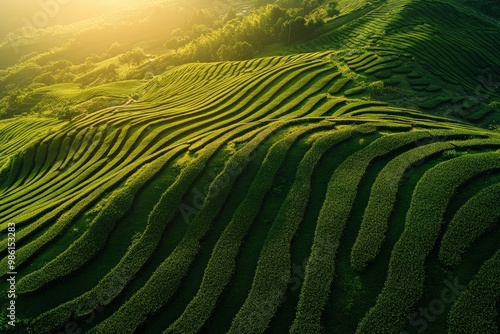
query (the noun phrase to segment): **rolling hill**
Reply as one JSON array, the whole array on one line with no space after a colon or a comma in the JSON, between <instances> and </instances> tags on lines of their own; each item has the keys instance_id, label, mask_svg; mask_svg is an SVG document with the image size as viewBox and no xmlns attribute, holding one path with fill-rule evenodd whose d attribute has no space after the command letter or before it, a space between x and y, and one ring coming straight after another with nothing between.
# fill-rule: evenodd
<instances>
[{"instance_id":1,"label":"rolling hill","mask_svg":"<svg viewBox=\"0 0 500 334\"><path fill-rule=\"evenodd\" d=\"M122 80L89 87L71 83L38 87L24 108L31 108L41 101L68 101L77 106L99 97L116 99L115 104L87 112L69 121L30 115L0 121L0 169L1 291L8 291L8 231L11 221L16 225L16 327L3 327L14 333L325 333L497 333L499 328L500 239L500 115L500 22L458 1L389 0L381 1L338 1L342 15L326 23L318 34L304 42L268 48L259 56L248 60L183 64L147 80Z\"/></svg>"}]
</instances>

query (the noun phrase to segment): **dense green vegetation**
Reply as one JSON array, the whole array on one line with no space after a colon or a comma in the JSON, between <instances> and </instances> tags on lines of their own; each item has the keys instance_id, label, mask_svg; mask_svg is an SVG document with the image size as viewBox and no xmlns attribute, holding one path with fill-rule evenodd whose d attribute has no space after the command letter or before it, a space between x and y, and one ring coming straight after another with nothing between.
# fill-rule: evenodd
<instances>
[{"instance_id":1,"label":"dense green vegetation","mask_svg":"<svg viewBox=\"0 0 500 334\"><path fill-rule=\"evenodd\" d=\"M8 233L16 225L16 327L8 325L4 306L0 326L6 333L345 333L497 333L499 316L500 122L500 33L496 1L355 0L193 1L154 1L99 14L94 1L88 1L90 20L82 21L78 28L64 22L70 18L53 17L52 25L38 28L20 27L8 19L3 29L10 32L0 44L0 291L8 291ZM7 294L1 292L1 306L9 304Z\"/></svg>"}]
</instances>

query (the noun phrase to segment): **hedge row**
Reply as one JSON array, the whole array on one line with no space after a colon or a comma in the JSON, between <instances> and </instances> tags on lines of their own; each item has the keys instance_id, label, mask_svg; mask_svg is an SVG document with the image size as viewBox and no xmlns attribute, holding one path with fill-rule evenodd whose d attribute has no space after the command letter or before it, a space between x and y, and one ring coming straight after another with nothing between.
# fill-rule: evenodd
<instances>
[{"instance_id":1,"label":"hedge row","mask_svg":"<svg viewBox=\"0 0 500 334\"><path fill-rule=\"evenodd\" d=\"M16 262L18 267L30 258L63 232L74 220L94 203L98 201L101 196L107 191L115 186L121 179L126 177L127 173L123 176L114 178L107 182L101 182L97 184L95 189L75 196L69 195L53 204L59 209L51 211L25 227L16 233L16 239L21 240L39 230L59 216L53 225L52 225L41 235L17 250L16 257ZM3 266L7 261L5 257L0 262L0 268L7 268ZM4 251L7 247L5 243L0 246L0 251ZM1 275L6 274L4 269L0 274ZM32 214L36 217L37 211ZM20 221L25 223L26 219ZM61 216L61 212L64 212Z\"/></svg>"},{"instance_id":2,"label":"hedge row","mask_svg":"<svg viewBox=\"0 0 500 334\"><path fill-rule=\"evenodd\" d=\"M61 143L61 134L51 139L45 139L40 145L39 149L43 147L43 153L38 157L39 153L35 158L35 166L26 179L27 184L35 182L44 176L50 168L50 166L54 164L55 160L59 154L59 150ZM18 180L20 182L25 180Z\"/></svg>"},{"instance_id":3,"label":"hedge row","mask_svg":"<svg viewBox=\"0 0 500 334\"><path fill-rule=\"evenodd\" d=\"M358 72L362 72L370 69L376 66L389 64L389 65L393 63L394 61L398 61L399 59L398 57L390 56L383 56L369 63L359 66L353 67L354 70ZM399 65L394 67L398 68L401 66L401 62L399 62Z\"/></svg>"},{"instance_id":4,"label":"hedge row","mask_svg":"<svg viewBox=\"0 0 500 334\"><path fill-rule=\"evenodd\" d=\"M42 149L43 143L36 143L36 144L28 146L25 150L23 155L22 162L23 167L20 173L16 177L16 182L12 186L13 190L14 189L18 188L21 183L27 178L29 177L29 172L35 167L35 163L40 150ZM5 210L2 206L2 211L5 212Z\"/></svg>"},{"instance_id":5,"label":"hedge row","mask_svg":"<svg viewBox=\"0 0 500 334\"><path fill-rule=\"evenodd\" d=\"M127 284L138 272L151 256L158 245L165 229L178 212L178 207L184 195L194 181L204 169L208 160L229 140L246 131L251 126L244 125L226 134L199 151L196 158L184 169L176 180L165 192L150 214L146 228L140 238L130 247L117 265L99 281L97 285L89 291L80 296L41 315L33 321L34 332L46 332L63 326L73 315L82 316L90 313L100 305L107 305L123 291ZM127 278L121 280L116 278Z\"/></svg>"},{"instance_id":6,"label":"hedge row","mask_svg":"<svg viewBox=\"0 0 500 334\"><path fill-rule=\"evenodd\" d=\"M421 297L424 285L425 274L424 265L426 258L434 246L439 234L448 202L460 185L477 175L500 167L500 154L494 153L482 153L465 155L442 163L429 170L420 180L415 188L409 210L406 218L405 229L392 251L387 278L382 291L378 298L375 306L367 313L358 326L357 333L396 333L405 326L413 307Z\"/></svg>"},{"instance_id":7,"label":"hedge row","mask_svg":"<svg viewBox=\"0 0 500 334\"><path fill-rule=\"evenodd\" d=\"M399 186L407 170L423 159L427 159L431 156L448 149L455 147L449 143L443 142L438 142L413 149L398 156L389 162L381 171L377 177L372 187L368 203L364 213L360 229L358 235L351 251L351 264L353 268L360 271L366 267L367 263L375 259L381 248L384 240L387 229L390 216L393 211Z\"/></svg>"},{"instance_id":8,"label":"hedge row","mask_svg":"<svg viewBox=\"0 0 500 334\"><path fill-rule=\"evenodd\" d=\"M22 264L54 238L58 236L78 215L98 200L103 193L114 187L129 175L144 162L139 160L112 176L107 178L96 178L95 174L89 176L93 171L98 170L100 174L108 168L106 167L102 168L105 163L104 159L94 163L91 168L86 169L85 172L81 173L74 179L69 181L67 185L53 192L52 195L57 194L64 195L64 197L59 197L56 202L53 198L49 207L57 207L57 210L52 210L18 232L18 241L29 235L60 215L56 222L40 237L36 238L28 244L18 250L17 257L18 264ZM16 218L17 223L22 223L40 215L47 211L47 204L43 202L36 206L32 204L31 211L26 215L22 215ZM102 144L97 155L103 154L106 149ZM57 185L57 179L61 180L64 176L60 176L54 181ZM45 180L50 184L49 176L41 180ZM49 187L44 191L51 191ZM70 189L73 192L67 193Z\"/></svg>"},{"instance_id":9,"label":"hedge row","mask_svg":"<svg viewBox=\"0 0 500 334\"><path fill-rule=\"evenodd\" d=\"M337 80L328 91L329 94L334 95L338 94L341 90L348 86L352 81L350 78L341 78Z\"/></svg>"},{"instance_id":10,"label":"hedge row","mask_svg":"<svg viewBox=\"0 0 500 334\"><path fill-rule=\"evenodd\" d=\"M351 252L351 264L355 269L360 270L364 269L368 263L376 257L381 247L384 240L388 221L393 209L401 178L416 164L421 160L448 149L459 147L463 149L479 146L484 147L487 145L500 145L500 142L496 139L468 139L470 140L452 141L435 143L423 146L404 153L391 161L383 168L372 187L368 204L365 211L358 236ZM463 133L464 136L470 136L474 133L451 130L453 131L431 130L430 133L434 138L446 139L455 137ZM428 144L424 142L421 144Z\"/></svg>"},{"instance_id":11,"label":"hedge row","mask_svg":"<svg viewBox=\"0 0 500 334\"><path fill-rule=\"evenodd\" d=\"M177 290L200 249L202 239L209 229L212 222L217 216L231 190L235 180L249 161L255 149L287 123L277 122L268 126L247 144L233 155L210 186L205 204L190 223L184 237L164 262L160 264L145 285L139 290L115 313L100 324L89 331L89 333L108 333L112 332L131 333L151 315L167 303ZM144 245L144 241L140 240L137 244ZM168 205L173 205L170 201Z\"/></svg>"},{"instance_id":12,"label":"hedge row","mask_svg":"<svg viewBox=\"0 0 500 334\"><path fill-rule=\"evenodd\" d=\"M0 189L7 189L16 179L19 173L20 168L22 167L22 163L24 152L22 153L17 153L9 157L7 162L3 165L0 171Z\"/></svg>"},{"instance_id":13,"label":"hedge row","mask_svg":"<svg viewBox=\"0 0 500 334\"><path fill-rule=\"evenodd\" d=\"M51 140L49 145L47 158L41 170L42 172L37 179L44 177L46 173L50 171L51 167L55 165L59 156L62 154L61 150L65 137L65 133L59 133Z\"/></svg>"},{"instance_id":14,"label":"hedge row","mask_svg":"<svg viewBox=\"0 0 500 334\"><path fill-rule=\"evenodd\" d=\"M83 145L82 144L86 144L91 137L91 131L84 132L87 130L85 126L81 126L85 122L78 122L77 127L73 127L73 132L77 134L77 139L72 143L75 145L71 145L71 151L63 167L73 160L72 156L76 154L81 154ZM97 124L99 120L103 123L102 120L109 120L111 121L117 118L123 117L123 114L115 114L110 117L109 113L102 116L96 117L99 115L94 115L93 123ZM270 73L265 75L271 76L271 75L275 76L272 78L278 78L284 70L284 68L278 70L268 71ZM294 75L294 71L287 69L291 65L287 65L285 69L290 73ZM112 164L116 164L120 157L116 157ZM297 64L293 66L299 66L303 67L306 65ZM120 152L123 154L127 153L125 149ZM134 139L130 141L127 141L131 144L134 143ZM90 125L87 120L86 126ZM318 65L320 65L320 61L317 61ZM220 99L215 102L220 103ZM206 103L206 100L200 102ZM89 119L89 117L86 117L85 120ZM35 210L31 210L30 212L34 212ZM42 208L36 210L37 212ZM82 129L85 131L80 131ZM45 183L45 188L47 185Z\"/></svg>"},{"instance_id":15,"label":"hedge row","mask_svg":"<svg viewBox=\"0 0 500 334\"><path fill-rule=\"evenodd\" d=\"M73 192L84 187L83 182L89 182L90 177L95 177L96 170L100 170L98 164L104 164L103 160L96 160L94 164L89 167L85 168L87 160L94 156L100 156L96 152L101 145L98 140L90 144L80 160L63 173L52 179L50 175L36 183L30 184L19 191L12 195L13 199L8 202L10 208L5 212L11 212L16 213L30 205L30 209L29 214L41 207L54 207L51 203L57 195L63 194L70 190ZM16 216L16 220L21 220L19 216ZM66 181L63 186L61 181ZM85 171L80 171L82 167Z\"/></svg>"},{"instance_id":16,"label":"hedge row","mask_svg":"<svg viewBox=\"0 0 500 334\"><path fill-rule=\"evenodd\" d=\"M39 198L43 197L45 201L33 206L28 214L16 218L21 221L45 213L51 208L45 203L50 192L52 208L55 200L63 203L59 211L63 211L66 208L71 207L70 211L74 212L72 205L82 206L75 200L83 197L85 202L89 202L83 194L91 193L91 198L95 198L94 191L98 191L97 185L106 183L102 181L111 179L108 174L115 171L112 177L116 179L116 174L123 174L125 170L129 173L138 166L137 159L133 162L127 163L123 163L123 157L126 157L127 150L122 150L112 163L100 158L105 156L112 146L114 147L121 144L114 141L119 131L115 130L109 135L104 138L104 142L101 146L100 138L94 138L89 148L81 159L62 173L52 173L37 182L44 183L36 189ZM128 147L132 146L137 139L141 131L136 131L124 145ZM42 220L53 219L58 211L51 211ZM58 186L57 190L51 190L56 184ZM70 175L78 175L78 178L71 178ZM61 180L64 180L65 185L61 186ZM31 188L27 188L26 192L33 191ZM71 161L72 159L69 154L67 160ZM92 151L98 147L96 154ZM70 198L75 192L77 196ZM35 223L39 227L39 220ZM88 166L90 162L93 162L89 168ZM35 184L31 187L35 187L39 184ZM33 195L30 199L35 199ZM64 194L65 198L60 197ZM84 172L80 172L83 168Z\"/></svg>"},{"instance_id":17,"label":"hedge row","mask_svg":"<svg viewBox=\"0 0 500 334\"><path fill-rule=\"evenodd\" d=\"M223 94L225 100L233 101L231 103L224 101L211 98L212 102L208 105L206 101L202 101L205 105L186 121L186 114L179 115L180 120L174 123L169 123L170 133L166 136L157 136L160 138L150 150L153 151L159 147L164 147L170 143L172 139L177 137L189 130L199 129L199 133L205 133L212 130L216 130L224 126L230 126L235 123L245 120L245 122L259 120L267 117L270 111L277 109L294 94L304 88L303 85L295 85L284 93L284 82L294 81L302 75L305 76L303 84L307 84L314 77L319 73L328 71L324 67L322 62L318 61L312 64L305 64L301 63L291 65L285 68L274 69L261 75L266 78L260 86L258 84L260 77L250 84L258 88L252 90L248 85L243 89L238 90L233 94ZM267 104L261 101L272 101ZM309 73L305 73L313 70L314 68L315 72ZM272 87L268 89L264 89L261 87ZM205 124L202 130L200 124ZM199 111L204 109L204 113Z\"/></svg>"},{"instance_id":18,"label":"hedge row","mask_svg":"<svg viewBox=\"0 0 500 334\"><path fill-rule=\"evenodd\" d=\"M484 189L467 201L457 212L450 223L442 239L439 251L439 260L444 264L450 266L457 266L461 260L461 254L478 238L485 233L488 229L493 228L500 218L500 182Z\"/></svg>"},{"instance_id":19,"label":"hedge row","mask_svg":"<svg viewBox=\"0 0 500 334\"><path fill-rule=\"evenodd\" d=\"M296 317L291 328L291 333L319 333L321 329L321 316L329 295L330 287L335 270L335 257L345 225L351 212L352 206L356 198L359 184L367 168L374 159L384 156L415 141L430 137L429 133L422 131L409 132L385 136L376 140L366 147L357 151L346 159L334 172L329 182L326 197L320 212L315 233L310 257L306 266L304 283L300 294Z\"/></svg>"},{"instance_id":20,"label":"hedge row","mask_svg":"<svg viewBox=\"0 0 500 334\"><path fill-rule=\"evenodd\" d=\"M500 332L498 326L498 300L500 297L500 249L494 256L483 264L479 272L468 285L468 289L460 294L460 295L453 305L448 316L448 334L496 334Z\"/></svg>"},{"instance_id":21,"label":"hedge row","mask_svg":"<svg viewBox=\"0 0 500 334\"><path fill-rule=\"evenodd\" d=\"M86 152L88 152L89 148L94 142L94 136L98 135L99 134L96 127L90 127L83 137L81 142L76 151L72 157L70 161L75 161L79 160L83 158Z\"/></svg>"},{"instance_id":22,"label":"hedge row","mask_svg":"<svg viewBox=\"0 0 500 334\"><path fill-rule=\"evenodd\" d=\"M293 143L301 136L318 126L300 128L292 132L271 147L254 180L245 198L238 207L229 223L216 244L206 268L201 285L197 294L189 304L179 319L167 329L166 333L193 333L198 331L204 324L212 312L220 296L233 276L237 256L242 242L259 211L266 194L272 186L275 177Z\"/></svg>"},{"instance_id":23,"label":"hedge row","mask_svg":"<svg viewBox=\"0 0 500 334\"><path fill-rule=\"evenodd\" d=\"M41 219L45 221L50 220L56 217L63 211L73 207L79 198L83 198L90 193L94 198L94 191L98 191L98 185L106 184L106 181L116 178L117 174L124 174L125 169L129 174L139 165L136 161L110 176L108 174L112 172L114 167L116 167L116 163L110 163L106 160L102 159L114 141L118 131L115 130L109 135L104 138L104 142L101 145L101 138L96 137L90 147L79 161L60 174L55 168L36 182L25 188L21 193L32 201L37 199L37 205L30 205L30 211L15 217L20 222L33 219L47 212L49 212ZM57 206L59 210L48 211L52 208ZM28 235L22 230L19 236ZM38 219L35 225L39 226L42 225ZM71 156L66 159L71 161ZM28 230L33 230L30 225ZM26 206L29 203L21 203Z\"/></svg>"},{"instance_id":24,"label":"hedge row","mask_svg":"<svg viewBox=\"0 0 500 334\"><path fill-rule=\"evenodd\" d=\"M301 160L291 189L284 201L274 221L259 258L251 289L243 305L233 320L229 333L260 333L264 332L275 313L286 291L290 279L291 263L290 244L303 218L309 198L311 187L311 180L315 167L325 152L333 146L350 138L355 131L349 130L338 130L323 135L316 140L311 148Z\"/></svg>"},{"instance_id":25,"label":"hedge row","mask_svg":"<svg viewBox=\"0 0 500 334\"><path fill-rule=\"evenodd\" d=\"M135 196L140 189L150 180L155 177L162 168L167 163L179 153L187 147L185 146L178 146L168 153L155 161L145 165L141 168L129 178L123 187L119 188L113 192L102 209L89 226L85 233L68 247L64 252L60 254L53 260L46 264L41 268L25 276L18 281L17 289L19 293L25 293L37 290L46 284L65 276L77 270L97 254L99 250L103 248L109 235L115 226L126 213L132 204Z\"/></svg>"}]
</instances>

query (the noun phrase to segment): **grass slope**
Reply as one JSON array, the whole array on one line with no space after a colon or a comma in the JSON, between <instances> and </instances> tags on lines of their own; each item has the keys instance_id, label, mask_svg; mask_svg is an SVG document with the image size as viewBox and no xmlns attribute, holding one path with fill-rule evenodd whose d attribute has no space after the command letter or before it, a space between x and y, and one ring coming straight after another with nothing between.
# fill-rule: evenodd
<instances>
[{"instance_id":1,"label":"grass slope","mask_svg":"<svg viewBox=\"0 0 500 334\"><path fill-rule=\"evenodd\" d=\"M20 117L0 122L0 276L0 289L7 289L7 234L9 223L16 222L18 286L18 326L13 329L0 322L2 329L17 333L48 333L75 328L91 333L183 333L206 332L255 333L323 333L345 318L344 331L362 333L420 332L424 326L433 332L466 333L496 333L498 314L498 212L500 169L500 135L493 126L497 117L495 76L499 74L498 29L493 22L446 1L387 1L367 5L364 1L339 1L347 13L327 24L335 29L302 44L287 47L288 55L263 57L237 62L200 63L177 66L148 81L120 81L89 88L68 84L39 88L35 97L48 100L70 100L73 105L84 105L97 98L116 98L121 103L87 112L67 123L41 117ZM463 293L434 313L440 294L435 285L445 277L450 282L459 277ZM433 321L428 321L421 308L431 309Z\"/></svg>"}]
</instances>

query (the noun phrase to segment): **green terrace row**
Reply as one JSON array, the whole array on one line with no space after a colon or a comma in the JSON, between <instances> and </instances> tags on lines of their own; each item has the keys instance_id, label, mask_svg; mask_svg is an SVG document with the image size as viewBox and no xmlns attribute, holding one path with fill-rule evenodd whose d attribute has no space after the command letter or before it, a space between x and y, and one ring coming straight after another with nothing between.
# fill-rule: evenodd
<instances>
[{"instance_id":1,"label":"green terrace row","mask_svg":"<svg viewBox=\"0 0 500 334\"><path fill-rule=\"evenodd\" d=\"M136 158L122 157L130 168L105 178L101 176L92 191L76 198L70 208L63 206L57 214L47 213L38 220L27 220L19 232L20 237L30 241L18 250L19 262L30 272L18 282L19 293L29 296L46 288L56 291L58 287L51 284L74 274L81 276L83 268L92 267L98 252L105 249L115 228L133 205L134 198L167 165L178 161L185 165L150 213L145 229L122 255L118 263L101 274L97 285L37 317L32 326L39 333L58 329L74 317L85 317L100 305L110 305L117 310L95 326L90 332L108 332L110 327L125 332L132 332L143 325L146 318L171 305L201 251L209 253L197 291L176 319L162 327L167 332L197 331L207 326L227 288L231 286L234 274L240 264L239 254L261 206L279 176L285 158L295 150L295 143L308 136L312 138L311 146L300 160L290 188L269 228L259 254L249 291L228 328L230 332L263 332L281 308L291 274L291 243L300 227L309 198L314 168L325 152L349 139L354 134L365 136L376 131L382 136L345 159L331 176L324 202L317 219L313 243L298 301L296 317L291 327L292 332L319 332L336 266L335 256L342 241L343 231L359 192L366 186L360 183L366 171L373 162L383 159L388 161L371 187L371 194L351 256L352 266L360 270L375 259L382 245L401 180L410 166L419 161L440 155L444 151L500 147L499 139L492 133L474 130L466 125L395 109L362 106L343 118L299 118L284 122L262 121L230 126L201 135L175 146L159 145L153 130L151 139L136 131L133 147L125 150ZM410 270L398 267L409 256L400 239L393 251L386 284L374 307L360 324L360 333L369 328L381 328L379 332L400 329L411 308L420 298L424 259L434 244L438 220L430 227L418 226L418 216L431 214L419 209L419 203L428 197L436 178L450 174L447 167L461 171L454 181L459 188L461 182L484 172L498 169L498 153L470 153L440 164L425 174L415 191L402 240L414 244L415 233L422 234L422 228L434 229L425 244L426 248L412 255L421 266ZM179 208L196 179L205 174L208 161L219 151L232 154L211 184L204 205L191 216L185 233L173 250L162 259L143 285L122 277L136 277L154 255L166 230L179 215ZM486 188L458 211L445 235L440 252L462 253L493 224L498 213L493 210L484 213L484 220L477 223L475 234L465 239L458 224L476 213L467 207L486 206L498 195L485 196ZM245 190L244 198L220 232L213 247L205 248L204 240L210 233L235 184L250 163L256 150L268 141L269 150L253 181ZM61 234L79 217L96 205L101 208L85 231L54 259L41 267L40 255L60 243ZM62 145L62 136L56 134L41 152ZM135 287L129 299L122 304L118 303L129 285ZM393 299L392 293L401 289L407 292L404 299ZM30 177L34 180L47 178L49 174L41 170ZM392 314L381 324L373 325L379 314ZM80 138L102 136L95 130L88 130ZM444 196L441 204L429 212L446 209L447 201ZM41 164L50 169L55 153ZM76 155L87 144L82 143L71 151ZM405 276L405 282L394 281L393 275ZM457 245L457 250L447 250L446 242ZM110 152L110 145L92 151ZM221 271L221 266L229 266L231 270ZM112 137L116 139L121 135L117 130ZM33 240L30 234L42 232ZM98 140L99 146L104 146L104 140ZM373 219L381 211L380 220ZM47 179L55 185L60 181ZM305 114L298 109L296 115Z\"/></svg>"},{"instance_id":2,"label":"green terrace row","mask_svg":"<svg viewBox=\"0 0 500 334\"><path fill-rule=\"evenodd\" d=\"M446 208L451 197L461 184L479 175L500 168L500 155L496 153L479 153L475 154L467 154L439 164L424 175L418 183L413 195L410 208L407 214L404 231L394 248L391 255L387 279L374 307L365 316L360 323L358 329L358 333L386 333L400 330L404 325L412 311L412 308L422 295L425 277L424 265L426 257L433 248L443 223L443 218ZM432 193L433 201L427 200Z\"/></svg>"}]
</instances>

